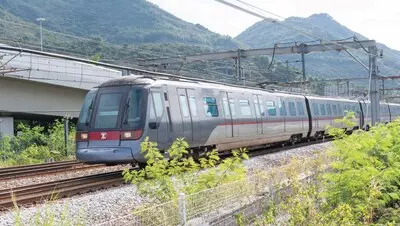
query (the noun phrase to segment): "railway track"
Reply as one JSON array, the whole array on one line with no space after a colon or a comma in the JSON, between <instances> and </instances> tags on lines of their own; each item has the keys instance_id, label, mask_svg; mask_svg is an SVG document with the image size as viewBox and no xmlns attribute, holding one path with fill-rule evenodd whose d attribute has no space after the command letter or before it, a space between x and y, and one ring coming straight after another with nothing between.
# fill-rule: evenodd
<instances>
[{"instance_id":1,"label":"railway track","mask_svg":"<svg viewBox=\"0 0 400 226\"><path fill-rule=\"evenodd\" d=\"M0 181L31 176L56 173L63 171L68 171L81 169L86 168L94 168L103 166L105 165L86 165L80 162L73 160L71 161L65 161L49 163L30 165L10 167L4 168L0 168Z\"/></svg>"},{"instance_id":2,"label":"railway track","mask_svg":"<svg viewBox=\"0 0 400 226\"><path fill-rule=\"evenodd\" d=\"M14 207L14 203L18 205L34 204L39 203L45 200L53 200L74 195L111 187L120 185L124 183L122 176L122 171L114 171L116 172L111 172L86 176L75 178L43 183L20 187L9 189L0 190L0 210L7 210Z\"/></svg>"},{"instance_id":3,"label":"railway track","mask_svg":"<svg viewBox=\"0 0 400 226\"><path fill-rule=\"evenodd\" d=\"M0 210L6 210L12 208L15 204L22 205L39 203L45 200L53 200L65 197L67 197L88 192L120 185L124 183L122 176L122 171L114 171L116 172L111 172L80 177L45 183L31 185L9 189L0 190ZM248 154L252 157L287 150L298 148L330 141L332 139L326 139L324 140L318 140L310 142L303 142L285 146L279 145L256 149ZM30 166L26 166L27 169L31 170ZM69 165L66 161L64 165Z\"/></svg>"}]
</instances>

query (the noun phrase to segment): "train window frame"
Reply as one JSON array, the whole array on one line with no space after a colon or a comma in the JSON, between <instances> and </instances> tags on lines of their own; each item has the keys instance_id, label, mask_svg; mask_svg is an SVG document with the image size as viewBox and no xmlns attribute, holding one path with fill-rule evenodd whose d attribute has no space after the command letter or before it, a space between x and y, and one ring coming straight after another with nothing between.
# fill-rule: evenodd
<instances>
[{"instance_id":1,"label":"train window frame","mask_svg":"<svg viewBox=\"0 0 400 226\"><path fill-rule=\"evenodd\" d=\"M275 106L275 101L269 100L266 101L267 107L268 116L272 116L273 117L277 116L276 105ZM273 114L270 113L274 112L273 113Z\"/></svg>"},{"instance_id":2,"label":"train window frame","mask_svg":"<svg viewBox=\"0 0 400 226\"><path fill-rule=\"evenodd\" d=\"M326 116L327 115L326 112L325 104L319 104L320 110L320 112L322 116Z\"/></svg>"},{"instance_id":3,"label":"train window frame","mask_svg":"<svg viewBox=\"0 0 400 226\"><path fill-rule=\"evenodd\" d=\"M336 104L332 104L332 109L333 115L338 115L337 105Z\"/></svg>"},{"instance_id":4,"label":"train window frame","mask_svg":"<svg viewBox=\"0 0 400 226\"><path fill-rule=\"evenodd\" d=\"M235 110L236 103L235 99L231 98L229 98L230 111L232 116L232 117L236 117L236 108Z\"/></svg>"},{"instance_id":5,"label":"train window frame","mask_svg":"<svg viewBox=\"0 0 400 226\"><path fill-rule=\"evenodd\" d=\"M192 117L198 117L198 113L197 104L196 97L193 95L189 95L188 101L189 103L190 112Z\"/></svg>"},{"instance_id":6,"label":"train window frame","mask_svg":"<svg viewBox=\"0 0 400 226\"><path fill-rule=\"evenodd\" d=\"M120 119L119 119L121 112L120 106L122 101L123 95L123 93L118 92L114 92L112 93L102 93L99 95L98 106L95 112L94 119L94 129L108 129L113 128L111 129L117 128ZM110 108L110 104L108 103L116 103L116 101L107 101L102 102L104 97L109 98L112 96L119 96L118 104L115 104L116 108L114 111L107 111L107 108L103 109L102 107L106 107ZM98 118L105 116L115 116L115 119L112 120L115 121L115 122L113 126L102 126L101 122L105 121ZM110 122L111 120L109 119L106 121ZM102 113L104 112L111 112L109 113ZM107 102L108 104L105 103Z\"/></svg>"},{"instance_id":7,"label":"train window frame","mask_svg":"<svg viewBox=\"0 0 400 226\"><path fill-rule=\"evenodd\" d=\"M297 111L299 115L300 116L304 116L305 114L304 110L304 106L302 102L297 101L296 103Z\"/></svg>"},{"instance_id":8,"label":"train window frame","mask_svg":"<svg viewBox=\"0 0 400 226\"><path fill-rule=\"evenodd\" d=\"M279 109L280 116L287 116L286 104L285 101L281 100L280 100L278 105Z\"/></svg>"},{"instance_id":9,"label":"train window frame","mask_svg":"<svg viewBox=\"0 0 400 226\"><path fill-rule=\"evenodd\" d=\"M253 95L253 101L255 108L255 113L257 117L262 117L264 114L264 109L262 103L261 99L260 101L261 96L259 95Z\"/></svg>"},{"instance_id":10,"label":"train window frame","mask_svg":"<svg viewBox=\"0 0 400 226\"><path fill-rule=\"evenodd\" d=\"M319 111L318 104L316 103L312 103L312 107L313 111L312 109L313 115L318 116L319 116Z\"/></svg>"},{"instance_id":11,"label":"train window frame","mask_svg":"<svg viewBox=\"0 0 400 226\"><path fill-rule=\"evenodd\" d=\"M203 97L203 102L204 112L206 117L218 117L219 115L218 105L217 104L216 99L217 98L213 97L205 96L207 97ZM211 107L215 110L214 112L210 112L209 109L211 109ZM210 101L211 100L213 101Z\"/></svg>"},{"instance_id":12,"label":"train window frame","mask_svg":"<svg viewBox=\"0 0 400 226\"><path fill-rule=\"evenodd\" d=\"M188 118L189 116L190 118L190 112L189 108L188 99L186 95L184 94L179 94L179 100L180 106L182 117ZM184 99L184 100L182 99L183 97Z\"/></svg>"},{"instance_id":13,"label":"train window frame","mask_svg":"<svg viewBox=\"0 0 400 226\"><path fill-rule=\"evenodd\" d=\"M224 112L225 117L230 117L231 115L231 113L229 103L229 99L226 97L222 97L222 108Z\"/></svg>"},{"instance_id":14,"label":"train window frame","mask_svg":"<svg viewBox=\"0 0 400 226\"><path fill-rule=\"evenodd\" d=\"M240 111L242 116L252 116L251 108L250 105L250 101L246 99L240 99L239 102Z\"/></svg>"},{"instance_id":15,"label":"train window frame","mask_svg":"<svg viewBox=\"0 0 400 226\"><path fill-rule=\"evenodd\" d=\"M327 115L330 116L332 116L332 113L331 104L326 104Z\"/></svg>"},{"instance_id":16,"label":"train window frame","mask_svg":"<svg viewBox=\"0 0 400 226\"><path fill-rule=\"evenodd\" d=\"M294 102L288 102L289 114L290 116L294 116L298 115L296 113L296 107Z\"/></svg>"}]
</instances>

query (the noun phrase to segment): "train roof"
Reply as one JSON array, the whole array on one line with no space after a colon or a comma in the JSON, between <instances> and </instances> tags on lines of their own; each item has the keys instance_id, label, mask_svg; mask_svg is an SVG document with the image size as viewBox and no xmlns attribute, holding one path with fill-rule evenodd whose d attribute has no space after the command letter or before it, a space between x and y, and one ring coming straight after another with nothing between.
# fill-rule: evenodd
<instances>
[{"instance_id":1,"label":"train roof","mask_svg":"<svg viewBox=\"0 0 400 226\"><path fill-rule=\"evenodd\" d=\"M310 99L319 100L345 101L348 102L358 102L358 100L351 99L330 97L326 97L307 95L296 93L290 93L279 91L269 90L253 87L249 88L244 86L227 84L219 82L200 80L202 79L194 80L187 78L187 79L177 76L177 78L165 76L137 75L129 75L109 80L97 86L98 88L103 87L117 86L128 85L135 85L154 86L168 84L177 85L181 85L183 84L190 87L199 87L209 89L216 89L229 90L240 92L251 90L258 93L266 93L278 95L283 96L291 96L300 97L305 96ZM387 104L400 106L400 104L388 103L380 103L383 104Z\"/></svg>"}]
</instances>

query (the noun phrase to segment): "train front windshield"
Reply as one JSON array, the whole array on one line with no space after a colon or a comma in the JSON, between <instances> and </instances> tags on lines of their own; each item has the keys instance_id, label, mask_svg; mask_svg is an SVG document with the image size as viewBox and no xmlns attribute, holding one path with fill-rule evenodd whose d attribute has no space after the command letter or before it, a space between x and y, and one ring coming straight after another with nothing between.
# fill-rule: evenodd
<instances>
[{"instance_id":1,"label":"train front windshield","mask_svg":"<svg viewBox=\"0 0 400 226\"><path fill-rule=\"evenodd\" d=\"M127 129L131 130L142 129L144 125L145 115L145 110L144 89L137 87L106 87L103 88L91 90L86 97L81 111L77 128L79 131L96 130L100 131L105 130Z\"/></svg>"}]
</instances>

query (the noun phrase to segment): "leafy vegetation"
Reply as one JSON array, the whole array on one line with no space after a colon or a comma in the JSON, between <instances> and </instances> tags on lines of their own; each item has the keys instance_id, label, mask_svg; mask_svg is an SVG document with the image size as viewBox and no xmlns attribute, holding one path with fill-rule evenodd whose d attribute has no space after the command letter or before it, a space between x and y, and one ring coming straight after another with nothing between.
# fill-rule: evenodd
<instances>
[{"instance_id":1,"label":"leafy vegetation","mask_svg":"<svg viewBox=\"0 0 400 226\"><path fill-rule=\"evenodd\" d=\"M132 171L128 169L124 170L123 174L125 180L137 184L138 190L141 194L150 198L159 203L176 199L181 192L188 195L226 183L237 180L242 179L246 176L246 170L241 160L248 159L246 149L232 150L232 157L221 160L217 154L216 150L207 153L197 161L188 156L189 146L187 142L182 138L178 138L171 146L168 150L169 160L165 159L163 155L159 151L156 143L152 142L151 143L147 136L141 145L141 152L146 153L145 156L148 160L144 169Z\"/></svg>"},{"instance_id":2,"label":"leafy vegetation","mask_svg":"<svg viewBox=\"0 0 400 226\"><path fill-rule=\"evenodd\" d=\"M318 159L307 163L294 161L283 170L287 176L285 183L278 184L276 198L265 206L263 216L244 216L243 212L236 217L238 225L246 225L242 222L252 222L256 225L264 225L268 224L277 225L398 225L400 221L399 213L400 195L400 118L391 123L374 127L369 131L355 130L352 135L347 135L345 129L333 128L329 129L330 134L336 138L331 149L328 153L329 158L327 163ZM315 165L311 175L305 177L298 168L306 165ZM353 125L354 113L350 111L340 122L349 125Z\"/></svg>"},{"instance_id":3,"label":"leafy vegetation","mask_svg":"<svg viewBox=\"0 0 400 226\"><path fill-rule=\"evenodd\" d=\"M68 150L65 149L64 136L64 124L63 120L56 120L46 132L44 126L35 126L31 128L21 122L17 127L20 132L20 136L8 137L4 137L0 142L0 159L1 157L0 167L19 165L42 163L49 160L53 160L58 161L68 159L72 159L75 151L75 128L71 125L69 129Z\"/></svg>"}]
</instances>

